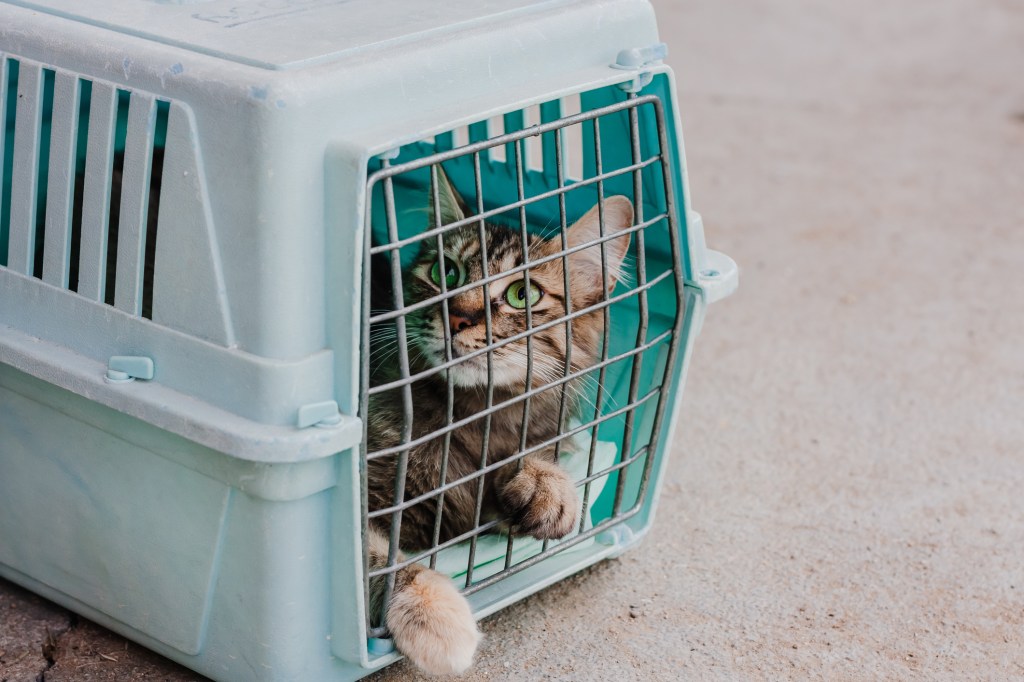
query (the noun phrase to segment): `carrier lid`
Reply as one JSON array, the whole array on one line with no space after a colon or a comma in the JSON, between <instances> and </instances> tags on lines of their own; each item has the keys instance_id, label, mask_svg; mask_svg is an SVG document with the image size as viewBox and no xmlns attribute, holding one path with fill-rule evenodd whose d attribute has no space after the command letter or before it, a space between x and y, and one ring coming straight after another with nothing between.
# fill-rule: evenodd
<instances>
[{"instance_id":1,"label":"carrier lid","mask_svg":"<svg viewBox=\"0 0 1024 682\"><path fill-rule=\"evenodd\" d=\"M97 3L78 0L0 0L8 3L238 62L269 69L285 69L334 60L373 46L443 39L443 35L485 24L501 23L504 27L516 17L536 10L578 3L582 0L448 0L439 3L420 0L106 0Z\"/></svg>"}]
</instances>

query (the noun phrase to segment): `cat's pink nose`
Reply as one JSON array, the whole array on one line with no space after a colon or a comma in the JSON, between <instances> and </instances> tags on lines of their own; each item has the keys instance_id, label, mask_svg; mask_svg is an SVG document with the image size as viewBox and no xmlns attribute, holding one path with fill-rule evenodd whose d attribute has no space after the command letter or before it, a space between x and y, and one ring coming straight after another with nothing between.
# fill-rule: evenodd
<instances>
[{"instance_id":1,"label":"cat's pink nose","mask_svg":"<svg viewBox=\"0 0 1024 682\"><path fill-rule=\"evenodd\" d=\"M463 330L474 326L473 320L469 317L454 311L449 311L449 323L452 333L455 334Z\"/></svg>"}]
</instances>

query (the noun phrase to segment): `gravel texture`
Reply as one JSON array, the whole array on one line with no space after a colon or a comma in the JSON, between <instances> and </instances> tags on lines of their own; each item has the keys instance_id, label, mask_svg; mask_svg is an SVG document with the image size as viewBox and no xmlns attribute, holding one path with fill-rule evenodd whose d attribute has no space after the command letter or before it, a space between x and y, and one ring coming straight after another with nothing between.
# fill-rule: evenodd
<instances>
[{"instance_id":1,"label":"gravel texture","mask_svg":"<svg viewBox=\"0 0 1024 682\"><path fill-rule=\"evenodd\" d=\"M710 310L689 377L683 417L654 528L642 545L618 560L603 563L488 619L478 664L466 680L1007 679L1024 677L1024 199L1024 5L1014 0L967 0L820 2L810 0L655 1L678 78L694 205L704 213L710 244L736 258L742 269L740 292ZM0 680L191 680L196 676L23 591L0 581ZM369 678L375 682L426 680L402 663Z\"/></svg>"}]
</instances>

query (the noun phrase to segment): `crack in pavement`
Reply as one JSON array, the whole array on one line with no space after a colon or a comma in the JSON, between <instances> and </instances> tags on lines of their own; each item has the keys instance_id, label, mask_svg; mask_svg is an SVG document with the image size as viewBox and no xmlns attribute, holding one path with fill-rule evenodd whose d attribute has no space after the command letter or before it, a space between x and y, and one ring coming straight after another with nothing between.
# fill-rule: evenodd
<instances>
[{"instance_id":1,"label":"crack in pavement","mask_svg":"<svg viewBox=\"0 0 1024 682\"><path fill-rule=\"evenodd\" d=\"M41 654L46 663L46 666L36 677L37 682L46 682L46 674L57 662L57 656L61 640L78 625L78 615L70 612L67 626L53 629L48 626L45 628L46 636L41 646Z\"/></svg>"},{"instance_id":2,"label":"crack in pavement","mask_svg":"<svg viewBox=\"0 0 1024 682\"><path fill-rule=\"evenodd\" d=\"M63 609L19 588L5 584L5 589L0 591L0 682L23 682L44 680L46 671L54 664L56 651L61 639L77 622L77 617Z\"/></svg>"}]
</instances>

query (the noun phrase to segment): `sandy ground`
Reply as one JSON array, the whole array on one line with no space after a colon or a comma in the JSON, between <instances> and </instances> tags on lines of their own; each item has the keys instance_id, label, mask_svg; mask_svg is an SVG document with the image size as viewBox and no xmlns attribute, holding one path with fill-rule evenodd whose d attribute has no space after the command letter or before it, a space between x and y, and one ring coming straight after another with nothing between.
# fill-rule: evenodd
<instances>
[{"instance_id":1,"label":"sandy ground","mask_svg":"<svg viewBox=\"0 0 1024 682\"><path fill-rule=\"evenodd\" d=\"M947 0L832 2L805 0L655 1L679 80L693 199L704 215L711 245L732 255L742 266L741 291L710 310L688 380L686 406L655 526L643 545L487 619L479 663L466 680L1007 679L1024 677L1024 31L1024 5L1014 0ZM0 580L0 680L96 680L191 680L196 676ZM401 663L369 679L386 682L424 679Z\"/></svg>"}]
</instances>

